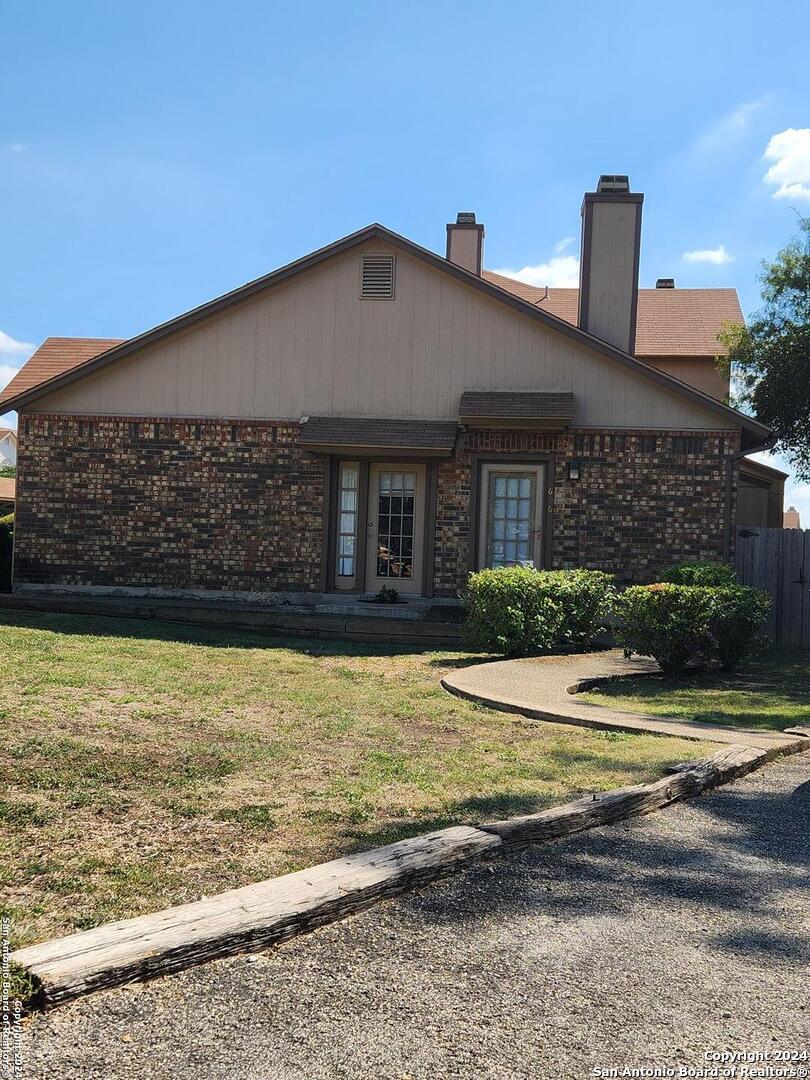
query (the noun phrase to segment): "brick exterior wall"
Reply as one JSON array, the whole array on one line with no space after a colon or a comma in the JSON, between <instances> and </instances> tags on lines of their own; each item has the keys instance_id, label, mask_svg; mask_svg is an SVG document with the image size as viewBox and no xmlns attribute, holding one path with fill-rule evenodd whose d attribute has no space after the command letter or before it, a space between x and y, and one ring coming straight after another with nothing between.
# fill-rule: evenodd
<instances>
[{"instance_id":1,"label":"brick exterior wall","mask_svg":"<svg viewBox=\"0 0 810 1080\"><path fill-rule=\"evenodd\" d=\"M304 455L298 445L298 425L249 422L21 416L14 583L34 583L228 590L319 590L324 486L324 462Z\"/></svg>"},{"instance_id":2,"label":"brick exterior wall","mask_svg":"<svg viewBox=\"0 0 810 1080\"><path fill-rule=\"evenodd\" d=\"M554 434L531 431L471 429L461 438L453 461L439 465L436 532L435 587L437 596L455 596L468 573L468 552L476 531L469 517L474 455L554 455L553 527L550 564L555 568L585 567L608 570L624 582L654 581L663 569L684 558L723 558L727 456L739 449L739 434L734 431L695 433L651 431L615 432L583 431ZM573 459L582 462L578 481L568 479L569 464Z\"/></svg>"},{"instance_id":3,"label":"brick exterior wall","mask_svg":"<svg viewBox=\"0 0 810 1080\"><path fill-rule=\"evenodd\" d=\"M30 415L21 417L15 538L15 583L273 591L316 591L321 589L325 464L300 450L298 425L290 423ZM470 508L474 456L551 454L554 459L552 565L559 568L592 567L615 572L621 581L653 581L666 566L687 557L723 558L727 457L740 447L737 432L568 432L557 434L492 428L460 434L453 460L438 463L434 588L437 596L454 597L467 579L469 546L474 537ZM581 461L581 479L568 479L569 461Z\"/></svg>"}]
</instances>

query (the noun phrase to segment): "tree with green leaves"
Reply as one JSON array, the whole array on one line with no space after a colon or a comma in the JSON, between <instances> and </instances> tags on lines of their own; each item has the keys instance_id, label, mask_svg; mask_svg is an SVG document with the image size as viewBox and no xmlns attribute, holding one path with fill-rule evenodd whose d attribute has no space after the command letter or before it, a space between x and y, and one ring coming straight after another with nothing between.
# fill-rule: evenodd
<instances>
[{"instance_id":1,"label":"tree with green leaves","mask_svg":"<svg viewBox=\"0 0 810 1080\"><path fill-rule=\"evenodd\" d=\"M772 428L776 437L775 449L789 458L801 480L810 480L810 218L799 218L799 234L770 262L764 261L761 277L763 307L752 316L748 326L727 325L719 336L728 353L724 362L731 368L733 404L750 408L755 417Z\"/></svg>"}]
</instances>

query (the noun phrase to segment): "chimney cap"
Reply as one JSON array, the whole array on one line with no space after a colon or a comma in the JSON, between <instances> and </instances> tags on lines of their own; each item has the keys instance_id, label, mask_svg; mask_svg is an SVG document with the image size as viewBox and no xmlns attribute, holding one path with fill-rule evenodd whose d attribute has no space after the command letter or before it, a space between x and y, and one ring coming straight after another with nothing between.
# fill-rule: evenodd
<instances>
[{"instance_id":1,"label":"chimney cap","mask_svg":"<svg viewBox=\"0 0 810 1080\"><path fill-rule=\"evenodd\" d=\"M476 217L475 212L458 212L456 222L456 224L467 225L476 225Z\"/></svg>"},{"instance_id":2,"label":"chimney cap","mask_svg":"<svg viewBox=\"0 0 810 1080\"><path fill-rule=\"evenodd\" d=\"M599 177L597 185L597 194L614 193L630 193L629 175L604 174Z\"/></svg>"},{"instance_id":3,"label":"chimney cap","mask_svg":"<svg viewBox=\"0 0 810 1080\"><path fill-rule=\"evenodd\" d=\"M675 278L657 278L655 286L656 289L675 289Z\"/></svg>"}]
</instances>

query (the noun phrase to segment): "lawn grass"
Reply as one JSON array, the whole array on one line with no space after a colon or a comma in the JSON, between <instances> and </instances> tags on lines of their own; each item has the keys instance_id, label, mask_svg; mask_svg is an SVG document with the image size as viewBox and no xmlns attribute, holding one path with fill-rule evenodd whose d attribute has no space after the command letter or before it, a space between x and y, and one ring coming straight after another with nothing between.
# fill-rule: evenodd
<instances>
[{"instance_id":1,"label":"lawn grass","mask_svg":"<svg viewBox=\"0 0 810 1080\"><path fill-rule=\"evenodd\" d=\"M0 629L0 714L3 724L0 766L5 783L0 794L0 898L12 922L14 947L208 895L437 827L536 810L579 794L654 779L668 763L706 755L712 748L695 742L526 723L448 695L438 684L442 673L471 659L464 654L273 638L129 620L8 612Z\"/></svg>"},{"instance_id":2,"label":"lawn grass","mask_svg":"<svg viewBox=\"0 0 810 1080\"><path fill-rule=\"evenodd\" d=\"M714 724L755 729L783 730L792 726L810 724L810 652L773 647L760 656L743 662L738 672L727 675L714 671L705 671L678 679L641 677L616 681L583 696L584 700L622 710L653 716L671 717Z\"/></svg>"}]
</instances>

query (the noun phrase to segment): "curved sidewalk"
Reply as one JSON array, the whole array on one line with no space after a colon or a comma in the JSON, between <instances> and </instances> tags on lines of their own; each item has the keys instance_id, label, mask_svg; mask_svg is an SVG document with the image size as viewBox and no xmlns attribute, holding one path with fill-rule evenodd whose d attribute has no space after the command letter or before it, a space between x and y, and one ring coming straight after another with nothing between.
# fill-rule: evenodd
<instances>
[{"instance_id":1,"label":"curved sidewalk","mask_svg":"<svg viewBox=\"0 0 810 1080\"><path fill-rule=\"evenodd\" d=\"M568 688L584 680L658 672L655 661L643 658L625 659L620 649L567 656L551 656L483 663L460 669L442 679L442 686L453 694L499 710L517 714L530 718L599 729L670 736L702 741L767 748L776 748L796 743L798 737L776 732L717 726L698 722L643 716L583 702L578 694L568 692Z\"/></svg>"}]
</instances>

